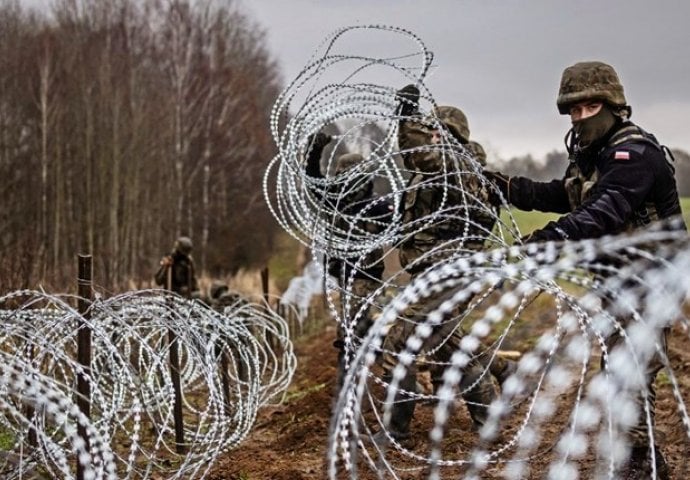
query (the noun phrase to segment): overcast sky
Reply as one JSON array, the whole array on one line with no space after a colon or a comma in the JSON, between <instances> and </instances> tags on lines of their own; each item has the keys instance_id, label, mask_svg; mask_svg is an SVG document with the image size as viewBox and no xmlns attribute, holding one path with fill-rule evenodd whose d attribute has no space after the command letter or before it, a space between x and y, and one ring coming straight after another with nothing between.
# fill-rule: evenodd
<instances>
[{"instance_id":1,"label":"overcast sky","mask_svg":"<svg viewBox=\"0 0 690 480\"><path fill-rule=\"evenodd\" d=\"M569 127L569 119L558 114L555 102L561 73L566 66L585 60L601 60L613 65L621 77L628 101L633 107L633 120L669 146L690 151L690 0L304 0L236 0L266 30L269 47L282 68L285 83L293 80L325 37L339 28L358 25L381 24L405 28L419 36L434 54L434 68L426 83L438 103L459 106L468 115L473 138L484 144L490 154L504 158L531 153L539 158L549 151L563 148L562 138ZM359 33L349 50L340 53L368 55L377 41L376 34ZM50 0L21 0L24 5L46 5Z\"/></svg>"},{"instance_id":2,"label":"overcast sky","mask_svg":"<svg viewBox=\"0 0 690 480\"><path fill-rule=\"evenodd\" d=\"M671 147L690 151L690 1L686 0L522 0L240 0L247 10L266 30L269 46L282 68L286 83L294 79L323 39L337 28L356 25L383 24L406 28L417 34L434 54L434 71L426 83L438 103L460 106L468 116L473 137L485 145L490 154L505 158L531 153L538 157L554 149L563 149L563 137L569 126L569 118L558 115L555 102L561 73L566 66L582 60L601 60L613 65L621 78L628 102L633 106L633 120ZM375 43L376 38L367 39L366 32L360 36L364 44L353 46L350 54L368 54L366 42Z\"/></svg>"}]
</instances>

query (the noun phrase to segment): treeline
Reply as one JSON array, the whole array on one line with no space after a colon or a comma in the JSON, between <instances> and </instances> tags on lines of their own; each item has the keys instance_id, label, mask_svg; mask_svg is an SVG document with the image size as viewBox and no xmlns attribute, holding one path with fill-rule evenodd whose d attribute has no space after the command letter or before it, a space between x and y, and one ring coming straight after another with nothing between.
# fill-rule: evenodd
<instances>
[{"instance_id":1,"label":"treeline","mask_svg":"<svg viewBox=\"0 0 690 480\"><path fill-rule=\"evenodd\" d=\"M276 151L269 131L270 109L281 88L277 67L268 53L262 31L231 2L178 0L56 0L49 15L22 10L17 1L0 0L0 275L0 291L35 286L41 281L58 288L75 275L76 252L93 253L97 282L116 290L128 280L150 280L161 254L168 252L176 236L187 235L193 238L198 269L216 272L263 264L269 254L276 224L265 206L261 186L262 173Z\"/></svg>"},{"instance_id":2,"label":"treeline","mask_svg":"<svg viewBox=\"0 0 690 480\"><path fill-rule=\"evenodd\" d=\"M489 168L494 168L509 175L520 175L542 181L547 181L557 178L562 178L568 164L568 154L564 151L552 151L546 155L544 159L538 160L529 155L518 157L514 157L506 161L498 161L493 163ZM675 169L675 174L677 187L681 196L690 196L690 154L680 149L671 149L674 160L673 164Z\"/></svg>"}]
</instances>

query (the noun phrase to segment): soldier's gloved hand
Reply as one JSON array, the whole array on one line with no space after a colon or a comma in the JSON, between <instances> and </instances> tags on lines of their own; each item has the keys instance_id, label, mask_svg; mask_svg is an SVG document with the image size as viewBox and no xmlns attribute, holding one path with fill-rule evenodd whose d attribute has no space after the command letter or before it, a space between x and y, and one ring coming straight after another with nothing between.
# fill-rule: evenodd
<instances>
[{"instance_id":1,"label":"soldier's gloved hand","mask_svg":"<svg viewBox=\"0 0 690 480\"><path fill-rule=\"evenodd\" d=\"M314 148L318 150L322 150L332 140L331 136L325 133L321 132L317 132L316 134L312 134L307 137L307 145L309 149Z\"/></svg>"},{"instance_id":2,"label":"soldier's gloved hand","mask_svg":"<svg viewBox=\"0 0 690 480\"><path fill-rule=\"evenodd\" d=\"M546 234L545 230L539 229L521 237L521 243L525 244L530 243L543 242L549 240L550 236Z\"/></svg>"},{"instance_id":3,"label":"soldier's gloved hand","mask_svg":"<svg viewBox=\"0 0 690 480\"><path fill-rule=\"evenodd\" d=\"M496 186L508 203L510 203L510 185L511 177L503 174L499 172L495 172L487 170L484 170L483 173L486 178Z\"/></svg>"},{"instance_id":4,"label":"soldier's gloved hand","mask_svg":"<svg viewBox=\"0 0 690 480\"><path fill-rule=\"evenodd\" d=\"M396 92L395 96L398 102L398 107L396 111L397 114L403 116L409 116L417 113L420 95L419 89L414 84L409 84Z\"/></svg>"}]
</instances>

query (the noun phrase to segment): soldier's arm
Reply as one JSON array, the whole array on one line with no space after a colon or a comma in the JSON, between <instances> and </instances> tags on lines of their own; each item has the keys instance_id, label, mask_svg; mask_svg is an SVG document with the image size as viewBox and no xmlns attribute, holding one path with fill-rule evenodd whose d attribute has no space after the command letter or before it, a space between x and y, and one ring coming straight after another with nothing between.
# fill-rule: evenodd
<instances>
[{"instance_id":1,"label":"soldier's arm","mask_svg":"<svg viewBox=\"0 0 690 480\"><path fill-rule=\"evenodd\" d=\"M643 204L654 184L654 176L650 170L650 165L642 151L627 149L624 155L616 156L616 151L612 151L602 166L600 179L594 187L591 196L574 211L554 222L550 222L542 230L541 239L569 239L574 240L599 237L604 235L620 233L629 223L633 213Z\"/></svg>"},{"instance_id":2,"label":"soldier's arm","mask_svg":"<svg viewBox=\"0 0 690 480\"><path fill-rule=\"evenodd\" d=\"M521 210L529 211L534 210L556 213L566 213L570 211L570 206L563 179L556 179L549 182L537 182L525 177L504 175L499 173L486 171L485 174L501 192L507 202Z\"/></svg>"},{"instance_id":3,"label":"soldier's arm","mask_svg":"<svg viewBox=\"0 0 690 480\"><path fill-rule=\"evenodd\" d=\"M155 283L160 286L165 286L167 278L167 273L168 269L172 262L171 258L167 256L161 259L159 268L154 276Z\"/></svg>"},{"instance_id":4,"label":"soldier's arm","mask_svg":"<svg viewBox=\"0 0 690 480\"><path fill-rule=\"evenodd\" d=\"M536 210L544 212L561 213L566 213L570 211L570 206L563 179L556 179L549 182L537 182L524 177L513 177L511 181L509 202L518 208L524 210Z\"/></svg>"},{"instance_id":5,"label":"soldier's arm","mask_svg":"<svg viewBox=\"0 0 690 480\"><path fill-rule=\"evenodd\" d=\"M420 122L423 119L419 113L419 103L420 93L418 88L411 84L402 88L396 92L396 98L399 103L395 113L399 116L398 141L398 147L401 152L424 145L428 142L428 134ZM414 168L409 158L411 154L409 153L402 153L405 167L411 170Z\"/></svg>"},{"instance_id":6,"label":"soldier's arm","mask_svg":"<svg viewBox=\"0 0 690 480\"><path fill-rule=\"evenodd\" d=\"M330 136L319 131L317 134L308 138L307 144L308 152L306 158L306 166L305 171L306 175L315 178L324 178L324 176L321 172L320 161L322 153L326 145L330 142L331 138Z\"/></svg>"}]
</instances>

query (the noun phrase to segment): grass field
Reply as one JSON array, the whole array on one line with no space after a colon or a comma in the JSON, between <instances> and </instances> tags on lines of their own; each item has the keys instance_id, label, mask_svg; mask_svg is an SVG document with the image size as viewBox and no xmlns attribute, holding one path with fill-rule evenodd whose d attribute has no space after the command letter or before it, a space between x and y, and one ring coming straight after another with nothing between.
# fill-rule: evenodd
<instances>
[{"instance_id":1,"label":"grass field","mask_svg":"<svg viewBox=\"0 0 690 480\"><path fill-rule=\"evenodd\" d=\"M536 229L540 228L550 221L559 218L560 214L551 214L533 211L529 212L521 211L516 209L512 209L511 212L523 235L527 234ZM690 197L681 198L681 207L686 225L690 226ZM502 211L502 220L509 224L509 219L506 211Z\"/></svg>"}]
</instances>

